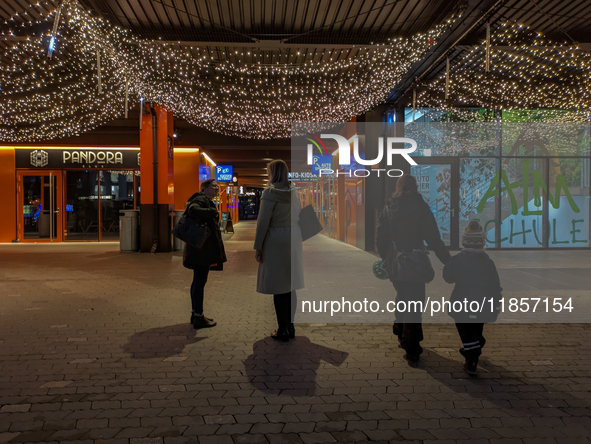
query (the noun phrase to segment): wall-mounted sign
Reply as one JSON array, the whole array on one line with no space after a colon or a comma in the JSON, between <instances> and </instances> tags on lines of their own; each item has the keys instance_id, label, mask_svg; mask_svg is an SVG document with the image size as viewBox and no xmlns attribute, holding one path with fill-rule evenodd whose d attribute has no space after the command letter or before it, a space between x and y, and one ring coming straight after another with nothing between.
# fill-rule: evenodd
<instances>
[{"instance_id":1,"label":"wall-mounted sign","mask_svg":"<svg viewBox=\"0 0 591 444\"><path fill-rule=\"evenodd\" d=\"M332 155L313 155L312 164L312 172L315 174L319 174L320 170L328 170L332 169Z\"/></svg>"},{"instance_id":2,"label":"wall-mounted sign","mask_svg":"<svg viewBox=\"0 0 591 444\"><path fill-rule=\"evenodd\" d=\"M232 182L233 174L233 166L231 165L217 165L216 168L216 181L223 182Z\"/></svg>"},{"instance_id":3,"label":"wall-mounted sign","mask_svg":"<svg viewBox=\"0 0 591 444\"><path fill-rule=\"evenodd\" d=\"M318 180L318 176L312 172L308 171L304 172L295 172L293 171L288 173L288 180L293 181L311 181Z\"/></svg>"},{"instance_id":4,"label":"wall-mounted sign","mask_svg":"<svg viewBox=\"0 0 591 444\"><path fill-rule=\"evenodd\" d=\"M15 158L16 168L51 169L74 168L94 169L105 168L111 169L116 168L135 170L139 169L140 163L139 150L95 149L43 149L43 146L35 149L29 148L15 148Z\"/></svg>"}]
</instances>

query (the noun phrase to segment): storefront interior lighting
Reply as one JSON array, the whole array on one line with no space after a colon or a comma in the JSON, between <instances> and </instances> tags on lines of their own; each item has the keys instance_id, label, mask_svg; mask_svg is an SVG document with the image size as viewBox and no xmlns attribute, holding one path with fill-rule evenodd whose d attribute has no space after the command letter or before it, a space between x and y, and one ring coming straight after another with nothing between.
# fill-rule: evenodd
<instances>
[{"instance_id":1,"label":"storefront interior lighting","mask_svg":"<svg viewBox=\"0 0 591 444\"><path fill-rule=\"evenodd\" d=\"M214 166L217 166L217 164L204 152L202 153L205 158L208 162Z\"/></svg>"},{"instance_id":2,"label":"storefront interior lighting","mask_svg":"<svg viewBox=\"0 0 591 444\"><path fill-rule=\"evenodd\" d=\"M179 148L175 147L174 150L176 152L196 153L198 153L199 152L199 148Z\"/></svg>"}]
</instances>

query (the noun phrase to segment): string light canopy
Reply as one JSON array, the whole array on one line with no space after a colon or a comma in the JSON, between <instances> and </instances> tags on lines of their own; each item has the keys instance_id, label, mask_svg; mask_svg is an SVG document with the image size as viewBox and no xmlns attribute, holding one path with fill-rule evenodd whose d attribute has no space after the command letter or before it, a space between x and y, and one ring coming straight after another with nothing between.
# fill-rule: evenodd
<instances>
[{"instance_id":1,"label":"string light canopy","mask_svg":"<svg viewBox=\"0 0 591 444\"><path fill-rule=\"evenodd\" d=\"M45 32L14 41L2 54L4 68L0 74L0 140L17 142L47 140L79 134L124 115L126 96L164 105L178 117L196 125L222 134L261 139L289 137L291 122L332 122L347 121L379 104L415 61L419 60L451 22L441 25L426 33L407 38L390 39L386 44L370 45L332 51L328 61L318 62L313 57L319 48L285 48L237 50L227 54L222 48L196 46L137 38L131 33L87 12L76 0L66 0L60 5L51 1L32 5L28 14L15 15L7 24L4 37L22 34L24 28L40 23ZM59 23L54 33L48 31L57 15ZM47 57L50 41L54 45L52 58ZM44 19L32 20L33 15Z\"/></svg>"},{"instance_id":2,"label":"string light canopy","mask_svg":"<svg viewBox=\"0 0 591 444\"><path fill-rule=\"evenodd\" d=\"M421 114L441 117L442 113L447 120L466 121L494 121L503 118L493 110L521 110L509 114L513 120L519 117L519 113L531 118L531 112L526 110L545 110L536 116L543 121L567 122L587 120L591 117L591 53L574 43L550 41L523 24L502 23L491 35L489 72L486 72L486 42L465 51L451 61L449 73L449 100L445 97L447 73L442 72L418 90L414 106L429 108ZM458 104L488 110L484 112L461 108Z\"/></svg>"}]
</instances>

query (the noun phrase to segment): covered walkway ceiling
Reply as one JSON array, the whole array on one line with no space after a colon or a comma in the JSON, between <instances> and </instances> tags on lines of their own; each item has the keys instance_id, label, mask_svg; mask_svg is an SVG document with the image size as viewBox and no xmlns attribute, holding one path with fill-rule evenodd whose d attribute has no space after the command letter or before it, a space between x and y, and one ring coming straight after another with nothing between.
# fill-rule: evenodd
<instances>
[{"instance_id":1,"label":"covered walkway ceiling","mask_svg":"<svg viewBox=\"0 0 591 444\"><path fill-rule=\"evenodd\" d=\"M201 64L199 75L210 82L208 91L198 89L203 82L181 92L179 102L192 94L203 98L192 108L172 107L178 119L178 146L202 145L220 164L233 159L237 175L258 181L269 158L288 158L289 141L278 137L286 135L284 122L277 115L297 117L300 106L316 118L341 116L342 121L384 102L399 107L410 105L413 88L418 94L418 106L470 104L485 106L488 102L464 89L451 90L447 100L441 96L448 57L451 65L466 82L478 79L465 73L478 72L483 67L482 51L475 57L472 49L482 46L486 36L486 22L499 36L507 25L528 25L533 31L543 33L546 41L560 42L567 49L578 43L583 62L560 72L562 83L573 83L570 75L581 79L580 70L586 71L591 39L591 3L587 0L463 0L251 0L238 2L231 0L64 0L64 4L78 4L93 19L99 18L130 32L126 34L137 41L157 41L151 47L186 53L189 59L207 58L207 65ZM3 0L0 4L0 56L0 88L0 138L6 141L59 139L63 142L81 143L85 140L137 140L137 94L150 92L140 87L129 98L133 103L128 119L123 119L123 86L107 71L103 73L103 96L97 95L95 55L90 53L87 66L71 66L69 42L64 40L51 61L45 55L58 1ZM282 86L284 95L267 96L269 106L249 88L244 99L237 89L229 89L221 73L229 64L252 81L269 79L274 88L260 89L260 95ZM526 52L514 34L514 46L492 42L496 61L504 64L504 73L515 72ZM364 88L354 90L359 103L335 106L335 93L345 97L360 84ZM414 46L410 57L410 38L437 29ZM374 66L368 58L385 55L391 59ZM43 68L61 63L61 69L51 71L51 80ZM45 76L43 85L36 85L30 79ZM490 94L490 89L476 91L480 96ZM403 45L407 51L396 52L395 45ZM316 89L307 89L305 82L317 85ZM285 94L290 88L299 88L295 94ZM583 76L583 86L588 85L588 74ZM286 83L277 77L286 72ZM159 80L153 71L148 79ZM203 112L197 116L194 111L198 106ZM335 69L325 76L327 66ZM69 96L60 92L70 87ZM162 93L156 98L171 98ZM253 136L262 140L244 140ZM216 117L206 116L208 110Z\"/></svg>"}]
</instances>

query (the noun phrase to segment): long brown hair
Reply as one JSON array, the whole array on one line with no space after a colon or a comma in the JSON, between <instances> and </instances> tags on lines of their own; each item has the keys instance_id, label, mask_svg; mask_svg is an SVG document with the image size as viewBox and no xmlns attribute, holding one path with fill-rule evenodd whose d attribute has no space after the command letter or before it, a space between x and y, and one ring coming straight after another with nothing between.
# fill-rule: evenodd
<instances>
[{"instance_id":1,"label":"long brown hair","mask_svg":"<svg viewBox=\"0 0 591 444\"><path fill-rule=\"evenodd\" d=\"M279 159L271 162L268 166L268 170L270 173L271 180L271 184L275 184L283 186L289 186L288 175L288 166L284 161Z\"/></svg>"}]
</instances>

